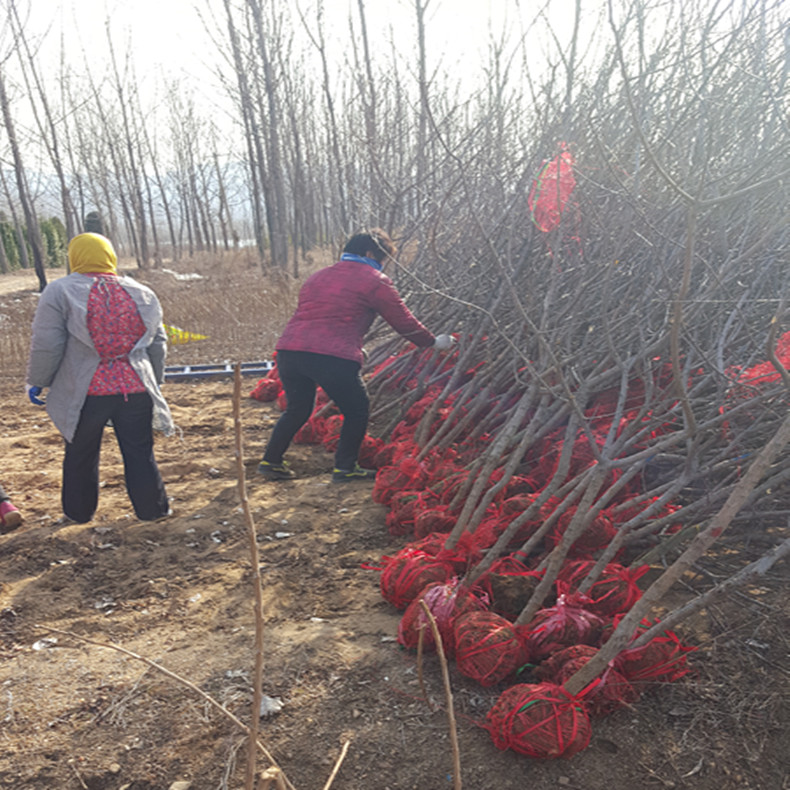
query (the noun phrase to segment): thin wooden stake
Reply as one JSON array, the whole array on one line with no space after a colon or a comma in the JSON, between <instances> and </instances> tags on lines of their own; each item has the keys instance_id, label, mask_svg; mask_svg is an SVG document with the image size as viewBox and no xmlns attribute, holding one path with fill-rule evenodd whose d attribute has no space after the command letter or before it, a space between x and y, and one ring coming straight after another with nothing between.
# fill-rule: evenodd
<instances>
[{"instance_id":1,"label":"thin wooden stake","mask_svg":"<svg viewBox=\"0 0 790 790\"><path fill-rule=\"evenodd\" d=\"M250 736L245 784L246 790L254 790L257 753L256 743L259 726L262 691L263 661L263 610L262 583L256 531L246 491L245 470L243 462L243 443L240 411L242 378L241 373L241 364L236 362L234 368L233 413L238 491L248 535L250 555L253 571L255 630L254 655L253 697L249 731Z\"/></svg>"},{"instance_id":2,"label":"thin wooden stake","mask_svg":"<svg viewBox=\"0 0 790 790\"><path fill-rule=\"evenodd\" d=\"M440 662L445 692L449 732L453 755L453 768L454 790L462 790L461 766L452 692L450 684L448 665L444 651L442 639L434 617L424 600L420 598L420 604L427 617L433 633Z\"/></svg>"}]
</instances>

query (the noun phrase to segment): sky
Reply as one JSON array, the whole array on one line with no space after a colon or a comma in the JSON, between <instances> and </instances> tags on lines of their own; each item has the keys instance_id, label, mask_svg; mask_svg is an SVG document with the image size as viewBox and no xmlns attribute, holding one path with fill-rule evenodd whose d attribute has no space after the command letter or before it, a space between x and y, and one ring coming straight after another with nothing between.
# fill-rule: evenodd
<instances>
[{"instance_id":1,"label":"sky","mask_svg":"<svg viewBox=\"0 0 790 790\"><path fill-rule=\"evenodd\" d=\"M106 37L105 26L108 21L114 45L121 52L129 46L134 55L136 72L141 78L155 80L164 75L175 77L184 76L197 85L203 84L219 54L205 26L215 27L217 36L222 37L223 0L42 0L16 0L20 8L32 7L26 29L40 36L47 30L42 58L52 58L56 68L61 32L67 49L76 63L105 61ZM544 6L560 32L566 28L573 12L575 0L430 0L427 16L429 56L434 66L441 62L451 73L472 78L480 72L480 63L488 45L488 30L518 30L521 18L526 23ZM365 0L370 30L393 29L405 58L416 50L414 0ZM358 0L324 0L328 37L347 46L347 21L350 10L356 18ZM315 0L278 0L301 8L308 14ZM600 0L584 0L585 6L600 8ZM47 5L54 13L41 15L40 10Z\"/></svg>"}]
</instances>

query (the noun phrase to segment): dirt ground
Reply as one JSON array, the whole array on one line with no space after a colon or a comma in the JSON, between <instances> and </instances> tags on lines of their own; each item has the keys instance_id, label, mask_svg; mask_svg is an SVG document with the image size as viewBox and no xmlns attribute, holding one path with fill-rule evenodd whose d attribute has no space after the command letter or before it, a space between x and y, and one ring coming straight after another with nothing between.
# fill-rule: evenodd
<instances>
[{"instance_id":1,"label":"dirt ground","mask_svg":"<svg viewBox=\"0 0 790 790\"><path fill-rule=\"evenodd\" d=\"M26 519L19 530L0 536L0 787L18 790L187 790L243 787L246 750L239 728L205 699L207 694L244 722L249 720L254 649L253 587L249 536L241 510L235 460L231 380L171 382L164 389L181 432L157 441L157 455L175 515L156 524L136 521L126 495L120 459L110 430L104 439L100 506L94 521L85 525L60 524L59 490L62 441L43 411L24 401L18 375L0 381L3 409L0 418L1 480ZM323 788L346 740L351 744L332 786L336 790L442 790L453 787L451 754L439 664L428 656L423 667L429 700L422 698L415 655L398 647L394 639L400 615L379 595L376 562L405 543L387 534L384 508L370 500L371 483L330 484L331 456L319 448L295 446L290 459L300 478L275 485L256 476L255 465L278 408L245 397L241 405L247 493L255 524L264 588L264 693L282 703L281 710L261 720L261 738L298 790ZM753 587L733 594L678 630L686 643L698 645L687 679L646 693L634 706L594 722L591 746L569 760L540 762L496 749L480 724L501 689L484 689L451 670L464 786L468 790L630 790L652 788L787 790L790 786L790 660L790 575L783 564ZM738 522L729 540L676 595L679 600L728 572L731 562L755 558L774 542L782 528ZM23 280L11 277L15 285L1 287L0 315L35 299L34 292L15 287ZM139 659L94 643L113 644L164 667L196 688L189 688ZM256 381L245 378L245 396Z\"/></svg>"}]
</instances>

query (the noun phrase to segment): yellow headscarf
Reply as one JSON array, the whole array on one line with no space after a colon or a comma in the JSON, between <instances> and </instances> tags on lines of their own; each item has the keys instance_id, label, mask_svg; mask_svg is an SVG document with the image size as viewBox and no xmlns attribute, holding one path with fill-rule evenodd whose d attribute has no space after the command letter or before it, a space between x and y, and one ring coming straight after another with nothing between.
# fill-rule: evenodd
<instances>
[{"instance_id":1,"label":"yellow headscarf","mask_svg":"<svg viewBox=\"0 0 790 790\"><path fill-rule=\"evenodd\" d=\"M116 273L117 255L110 240L100 234L92 233L84 233L73 237L68 246L68 257L71 272L86 274L93 273Z\"/></svg>"}]
</instances>

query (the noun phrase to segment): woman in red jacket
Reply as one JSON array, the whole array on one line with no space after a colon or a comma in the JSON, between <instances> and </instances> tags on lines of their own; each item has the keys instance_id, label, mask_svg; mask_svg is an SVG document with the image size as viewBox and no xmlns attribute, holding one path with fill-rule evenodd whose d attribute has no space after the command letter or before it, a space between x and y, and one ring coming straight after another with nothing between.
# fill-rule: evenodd
<instances>
[{"instance_id":1,"label":"woman in red jacket","mask_svg":"<svg viewBox=\"0 0 790 790\"><path fill-rule=\"evenodd\" d=\"M435 336L417 320L407 308L390 279L382 271L384 261L395 254L396 248L388 234L377 228L353 236L346 244L340 261L319 271L306 280L300 291L297 308L276 345L278 370L287 398L287 408L275 425L258 471L271 480L292 479L295 475L282 458L294 436L311 415L317 386L321 386L340 410L344 418L336 453L332 481L341 482L375 478L375 471L361 468L356 460L367 428L369 413L369 399L360 373L363 359L362 348L364 337L378 314L399 333L419 347L449 348L454 341L450 335Z\"/></svg>"}]
</instances>

